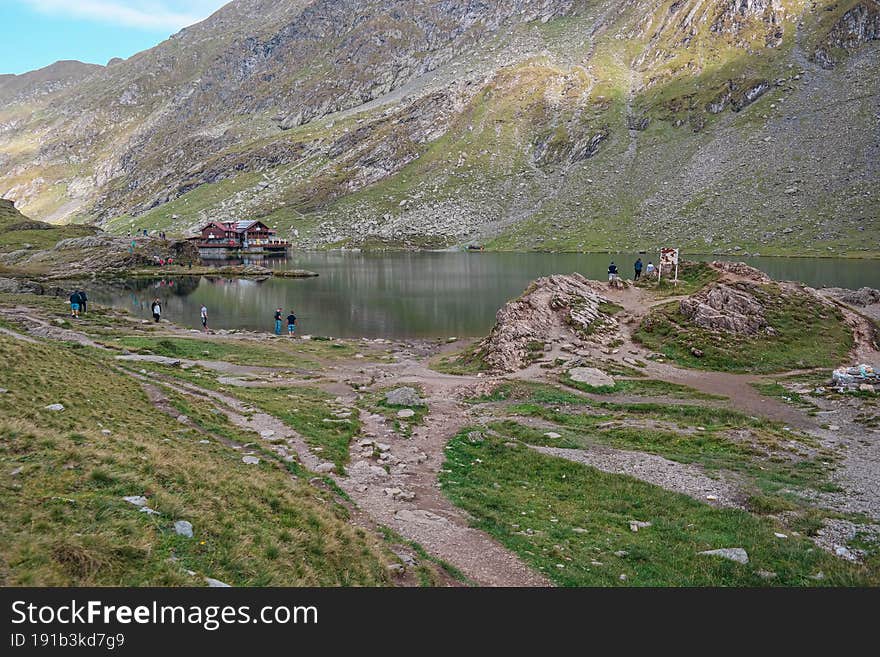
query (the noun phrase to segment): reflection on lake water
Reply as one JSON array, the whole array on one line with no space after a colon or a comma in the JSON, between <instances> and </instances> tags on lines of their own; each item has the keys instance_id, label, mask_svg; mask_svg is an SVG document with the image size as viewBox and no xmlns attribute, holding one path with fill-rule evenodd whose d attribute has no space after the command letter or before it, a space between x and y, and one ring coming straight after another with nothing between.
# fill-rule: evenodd
<instances>
[{"instance_id":1,"label":"reflection on lake water","mask_svg":"<svg viewBox=\"0 0 880 657\"><path fill-rule=\"evenodd\" d=\"M381 253L318 252L297 254L287 259L261 262L278 269L308 269L320 273L319 278L266 280L186 278L135 280L88 291L95 302L129 309L136 315L149 318L149 301L158 296L164 303L163 317L185 326L199 327L199 309L203 303L208 307L211 327L272 331L274 308L293 309L299 318L300 333L348 337L436 337L485 335L493 324L495 313L508 300L520 294L530 281L544 275L577 271L590 278L603 279L612 258L628 278L637 254L466 253L462 252ZM758 257L742 259L777 279L799 280L813 286L836 286L852 288L880 285L880 261L866 260ZM713 259L691 255L691 259ZM642 255L644 261L657 258Z\"/></svg>"}]
</instances>

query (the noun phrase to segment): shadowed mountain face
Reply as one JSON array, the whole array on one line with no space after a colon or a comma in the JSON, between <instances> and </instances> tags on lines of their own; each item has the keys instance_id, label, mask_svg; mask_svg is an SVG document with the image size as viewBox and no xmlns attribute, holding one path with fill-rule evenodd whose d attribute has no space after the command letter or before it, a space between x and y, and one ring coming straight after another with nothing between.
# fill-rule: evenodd
<instances>
[{"instance_id":1,"label":"shadowed mountain face","mask_svg":"<svg viewBox=\"0 0 880 657\"><path fill-rule=\"evenodd\" d=\"M584 249L651 246L662 241L700 250L811 253L880 252L877 189L880 174L880 4L875 0L682 0L651 2L644 0L234 0L210 18L146 52L102 68L67 61L21 76L0 76L0 191L32 217L52 221L96 221L114 231L132 226L185 231L208 219L261 217L303 246L442 246L478 242L501 248Z\"/></svg>"}]
</instances>

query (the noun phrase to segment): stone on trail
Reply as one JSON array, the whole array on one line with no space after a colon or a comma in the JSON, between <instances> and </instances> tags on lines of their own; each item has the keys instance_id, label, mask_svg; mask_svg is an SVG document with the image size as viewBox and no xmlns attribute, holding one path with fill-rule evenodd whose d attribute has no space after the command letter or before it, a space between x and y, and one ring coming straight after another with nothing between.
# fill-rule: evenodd
<instances>
[{"instance_id":1,"label":"stone on trail","mask_svg":"<svg viewBox=\"0 0 880 657\"><path fill-rule=\"evenodd\" d=\"M422 406L424 403L416 389L407 386L392 390L386 393L385 400L388 405L395 406Z\"/></svg>"},{"instance_id":2,"label":"stone on trail","mask_svg":"<svg viewBox=\"0 0 880 657\"><path fill-rule=\"evenodd\" d=\"M191 523L187 521L183 520L179 520L174 522L174 531L179 535L184 536L188 538L193 538L193 527Z\"/></svg>"},{"instance_id":3,"label":"stone on trail","mask_svg":"<svg viewBox=\"0 0 880 657\"><path fill-rule=\"evenodd\" d=\"M718 549L699 552L699 555L716 556L737 562L743 564L749 563L749 557L745 549L741 548L721 548L723 549Z\"/></svg>"},{"instance_id":4,"label":"stone on trail","mask_svg":"<svg viewBox=\"0 0 880 657\"><path fill-rule=\"evenodd\" d=\"M610 376L604 372L596 368L588 367L577 367L569 370L568 375L573 381L596 387L610 387L615 385L615 380Z\"/></svg>"},{"instance_id":5,"label":"stone on trail","mask_svg":"<svg viewBox=\"0 0 880 657\"><path fill-rule=\"evenodd\" d=\"M561 438L561 434L556 433L556 432L551 431L545 433L544 436L551 439L556 439Z\"/></svg>"},{"instance_id":6,"label":"stone on trail","mask_svg":"<svg viewBox=\"0 0 880 657\"><path fill-rule=\"evenodd\" d=\"M397 414L397 417L402 418L410 418L414 416L416 412L411 409L402 409L404 410L400 410Z\"/></svg>"},{"instance_id":7,"label":"stone on trail","mask_svg":"<svg viewBox=\"0 0 880 657\"><path fill-rule=\"evenodd\" d=\"M57 404L52 404L45 407L45 410L56 412L64 411L65 407L61 404L59 403L55 403Z\"/></svg>"},{"instance_id":8,"label":"stone on trail","mask_svg":"<svg viewBox=\"0 0 880 657\"><path fill-rule=\"evenodd\" d=\"M246 464L251 465L256 465L260 463L260 459L254 456L248 455L242 457L242 461Z\"/></svg>"},{"instance_id":9,"label":"stone on trail","mask_svg":"<svg viewBox=\"0 0 880 657\"><path fill-rule=\"evenodd\" d=\"M318 473L332 473L335 469L335 463L326 462L320 464L314 468L314 471Z\"/></svg>"},{"instance_id":10,"label":"stone on trail","mask_svg":"<svg viewBox=\"0 0 880 657\"><path fill-rule=\"evenodd\" d=\"M264 430L260 432L260 436L263 438L270 438L274 436L276 431L272 430Z\"/></svg>"}]
</instances>

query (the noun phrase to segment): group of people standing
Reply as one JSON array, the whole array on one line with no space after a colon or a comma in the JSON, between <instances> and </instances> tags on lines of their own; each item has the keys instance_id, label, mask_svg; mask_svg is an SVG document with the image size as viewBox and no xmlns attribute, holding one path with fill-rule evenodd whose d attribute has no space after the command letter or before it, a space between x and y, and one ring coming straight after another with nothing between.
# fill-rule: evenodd
<instances>
[{"instance_id":1,"label":"group of people standing","mask_svg":"<svg viewBox=\"0 0 880 657\"><path fill-rule=\"evenodd\" d=\"M275 312L274 316L275 326L275 335L281 335L284 320L282 308L278 307ZM287 327L289 336L292 337L295 335L297 318L293 310L290 311L286 318Z\"/></svg>"},{"instance_id":2,"label":"group of people standing","mask_svg":"<svg viewBox=\"0 0 880 657\"><path fill-rule=\"evenodd\" d=\"M652 261L649 261L646 267L644 265L640 257L639 257L634 264L634 280L636 281L640 279L644 270L647 277L653 276L656 272L656 268ZM619 278L619 272L618 267L613 260L609 266L608 271L609 281Z\"/></svg>"},{"instance_id":3,"label":"group of people standing","mask_svg":"<svg viewBox=\"0 0 880 657\"><path fill-rule=\"evenodd\" d=\"M151 312L156 323L160 322L162 314L162 301L157 297L151 303ZM284 319L281 307L277 307L274 317L275 325L275 334L281 336ZM296 325L297 317L292 309L286 317L287 328L289 336L294 336L296 329ZM200 308L200 321L203 331L209 332L208 323L208 310L205 304L202 304ZM73 309L73 300L71 302Z\"/></svg>"}]
</instances>

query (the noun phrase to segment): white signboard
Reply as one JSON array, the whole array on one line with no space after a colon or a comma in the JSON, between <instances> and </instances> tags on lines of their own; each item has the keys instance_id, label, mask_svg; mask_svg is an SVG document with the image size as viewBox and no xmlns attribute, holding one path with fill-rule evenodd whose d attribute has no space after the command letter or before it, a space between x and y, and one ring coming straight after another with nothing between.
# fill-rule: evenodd
<instances>
[{"instance_id":1,"label":"white signboard","mask_svg":"<svg viewBox=\"0 0 880 657\"><path fill-rule=\"evenodd\" d=\"M677 284L678 275L679 255L679 249L671 248L661 248L658 271L658 279L662 278L663 269L674 270L674 280Z\"/></svg>"}]
</instances>

